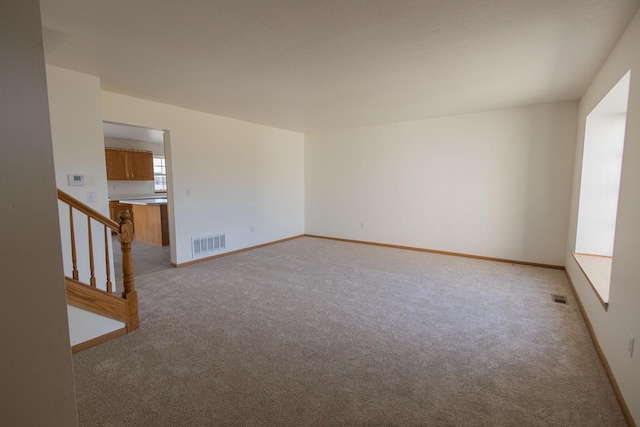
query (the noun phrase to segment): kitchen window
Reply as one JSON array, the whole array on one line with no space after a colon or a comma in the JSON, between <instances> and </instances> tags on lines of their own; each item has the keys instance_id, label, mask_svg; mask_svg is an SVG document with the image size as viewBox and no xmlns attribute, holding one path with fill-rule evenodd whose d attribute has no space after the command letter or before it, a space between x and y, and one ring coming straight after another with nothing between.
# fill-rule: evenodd
<instances>
[{"instance_id":1,"label":"kitchen window","mask_svg":"<svg viewBox=\"0 0 640 427\"><path fill-rule=\"evenodd\" d=\"M164 156L154 156L153 161L154 176L155 192L167 192L166 177L166 167L165 160Z\"/></svg>"}]
</instances>

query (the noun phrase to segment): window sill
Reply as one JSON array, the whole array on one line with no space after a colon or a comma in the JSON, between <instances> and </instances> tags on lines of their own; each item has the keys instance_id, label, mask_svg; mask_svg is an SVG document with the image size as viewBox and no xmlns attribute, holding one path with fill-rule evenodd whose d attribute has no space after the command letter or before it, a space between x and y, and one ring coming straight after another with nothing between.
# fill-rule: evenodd
<instances>
[{"instance_id":1,"label":"window sill","mask_svg":"<svg viewBox=\"0 0 640 427\"><path fill-rule=\"evenodd\" d=\"M604 256L576 253L572 253L573 257L590 284L603 307L607 312L608 306L610 285L612 258Z\"/></svg>"}]
</instances>

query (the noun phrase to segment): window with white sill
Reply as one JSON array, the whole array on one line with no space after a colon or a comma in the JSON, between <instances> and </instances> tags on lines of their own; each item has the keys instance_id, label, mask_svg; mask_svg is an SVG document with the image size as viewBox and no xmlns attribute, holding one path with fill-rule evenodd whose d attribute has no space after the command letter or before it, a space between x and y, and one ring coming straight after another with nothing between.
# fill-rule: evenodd
<instances>
[{"instance_id":1,"label":"window with white sill","mask_svg":"<svg viewBox=\"0 0 640 427\"><path fill-rule=\"evenodd\" d=\"M608 303L617 213L624 145L630 78L628 71L586 118L580 189L578 220L574 256L605 307Z\"/></svg>"}]
</instances>

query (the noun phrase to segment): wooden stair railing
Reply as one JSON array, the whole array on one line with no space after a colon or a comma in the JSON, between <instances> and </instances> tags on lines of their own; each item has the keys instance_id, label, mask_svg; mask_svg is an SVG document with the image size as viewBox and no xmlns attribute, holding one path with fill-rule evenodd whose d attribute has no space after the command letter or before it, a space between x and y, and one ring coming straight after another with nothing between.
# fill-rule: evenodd
<instances>
[{"instance_id":1,"label":"wooden stair railing","mask_svg":"<svg viewBox=\"0 0 640 427\"><path fill-rule=\"evenodd\" d=\"M133 275L133 264L131 252L131 243L133 239L133 225L128 211L123 211L118 215L121 222L117 223L64 192L58 189L58 199L69 207L69 220L71 244L71 258L72 266L71 277L66 277L66 284L67 300L69 304L124 322L128 333L139 327L138 312L138 302ZM89 284L80 282L77 263L76 242L73 213L74 210L83 213L87 218L88 245L89 251L89 269L90 273ZM98 288L95 273L95 262L93 248L92 221L103 225L105 247L106 291ZM120 297L113 293L113 285L111 279L109 247L108 241L112 230L118 234L122 253L123 291Z\"/></svg>"}]
</instances>

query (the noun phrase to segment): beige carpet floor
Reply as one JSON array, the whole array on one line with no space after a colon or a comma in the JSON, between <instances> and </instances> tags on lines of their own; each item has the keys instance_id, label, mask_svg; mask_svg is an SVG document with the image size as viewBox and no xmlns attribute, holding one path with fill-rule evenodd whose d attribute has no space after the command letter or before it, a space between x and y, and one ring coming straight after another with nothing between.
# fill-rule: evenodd
<instances>
[{"instance_id":1,"label":"beige carpet floor","mask_svg":"<svg viewBox=\"0 0 640 427\"><path fill-rule=\"evenodd\" d=\"M147 274L136 279L139 293L141 329L73 356L80 423L84 426L596 426L625 426L625 421L562 271L338 242L306 237L188 267ZM568 306L552 302L550 294L566 295Z\"/></svg>"},{"instance_id":2,"label":"beige carpet floor","mask_svg":"<svg viewBox=\"0 0 640 427\"><path fill-rule=\"evenodd\" d=\"M134 265L134 277L154 272L165 270L172 268L170 264L170 246L158 246L135 240L132 244L132 257ZM122 282L122 254L120 244L117 239L117 236L112 236L114 264L114 273L115 277L118 282Z\"/></svg>"}]
</instances>

